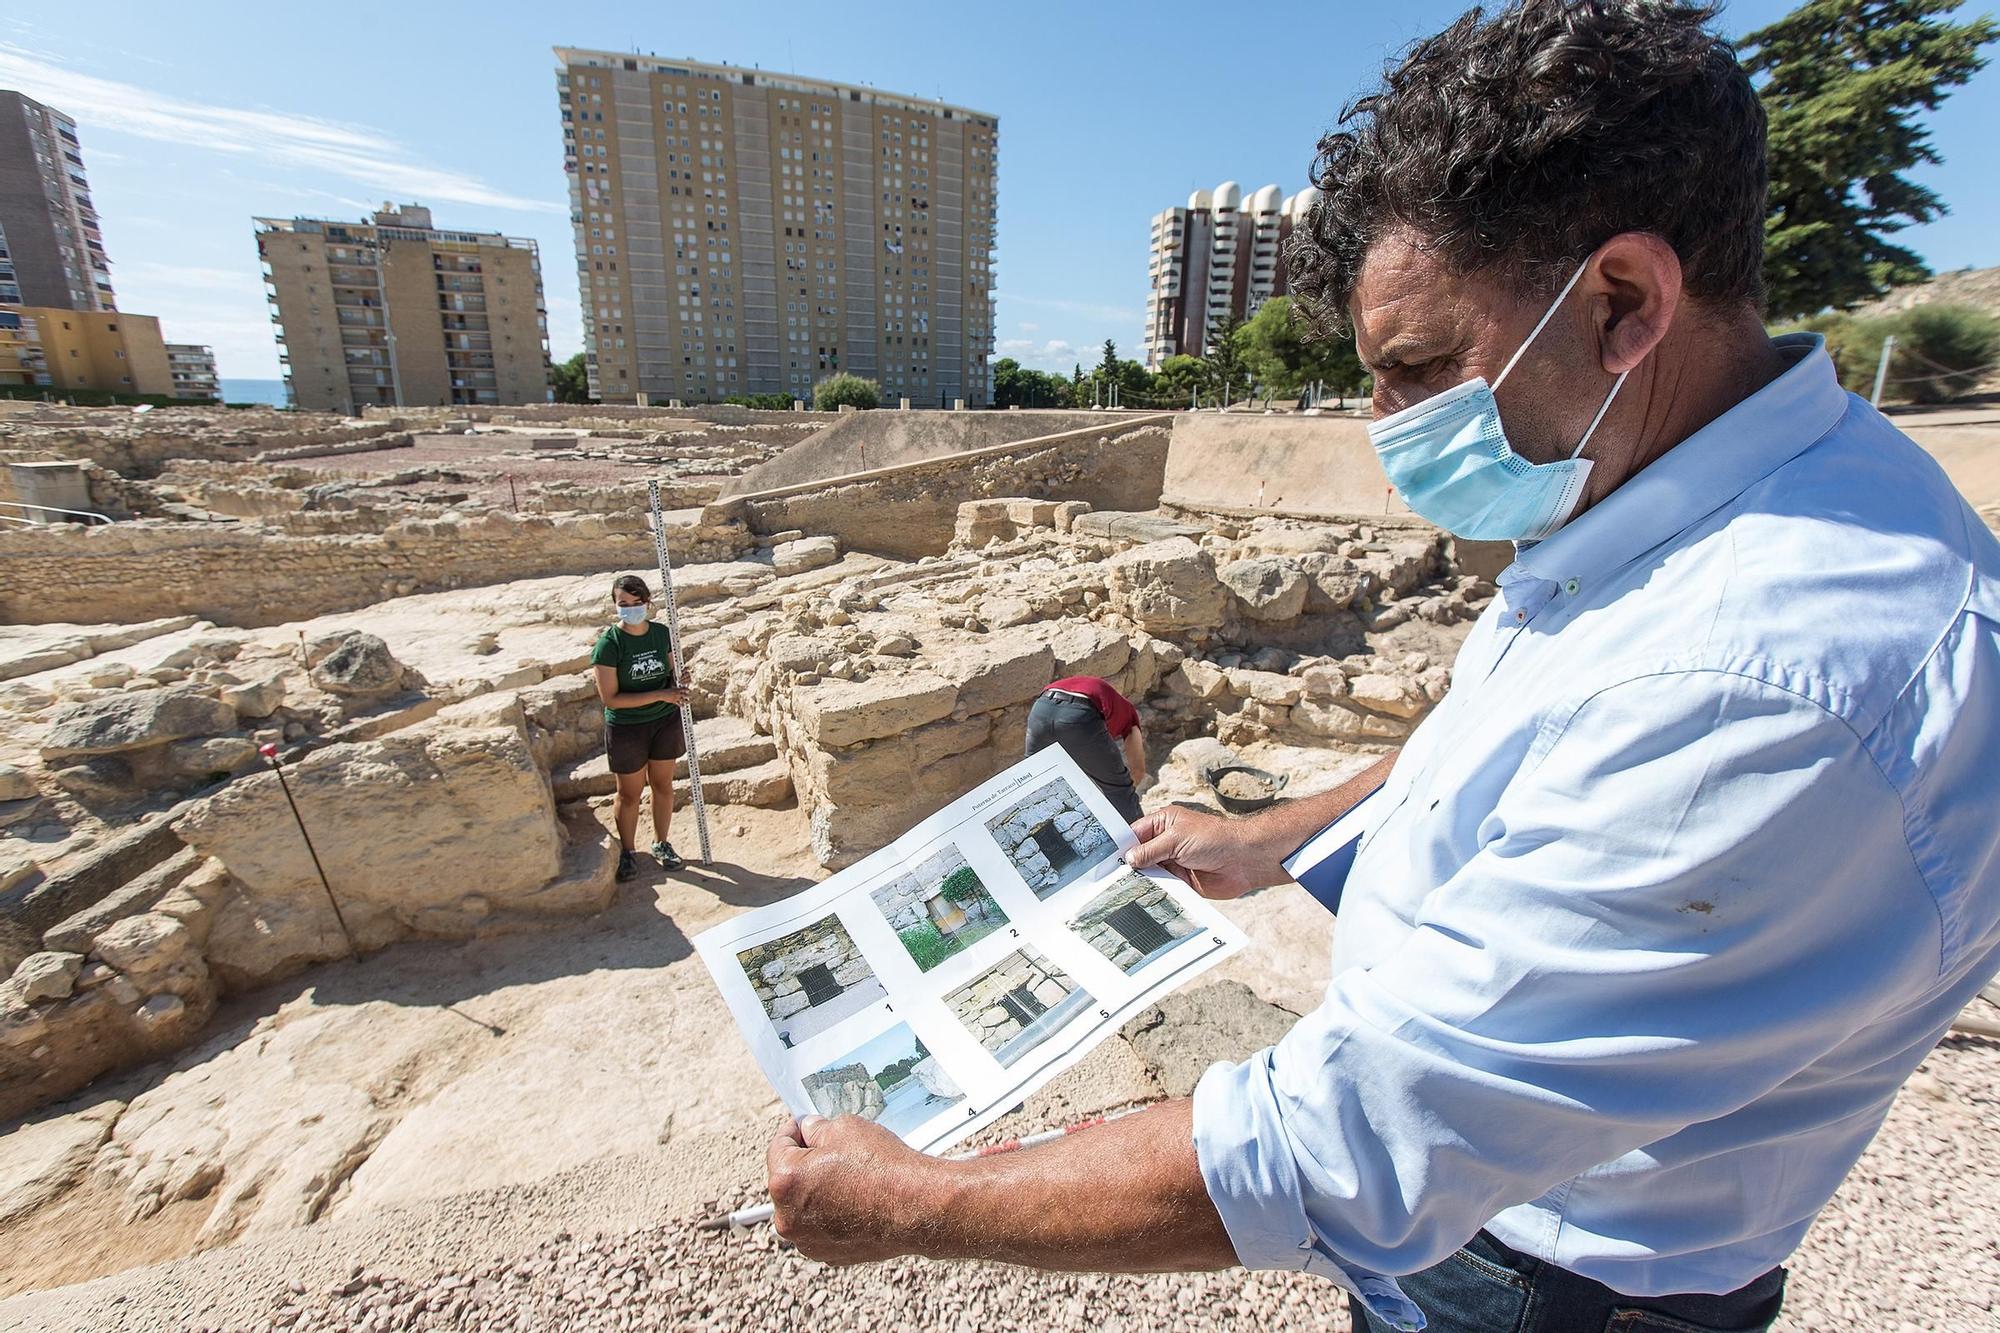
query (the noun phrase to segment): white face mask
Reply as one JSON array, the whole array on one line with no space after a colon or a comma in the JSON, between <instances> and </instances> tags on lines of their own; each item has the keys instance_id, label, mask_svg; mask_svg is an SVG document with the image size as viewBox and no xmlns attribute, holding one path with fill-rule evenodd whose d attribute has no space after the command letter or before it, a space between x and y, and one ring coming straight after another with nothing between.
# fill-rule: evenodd
<instances>
[{"instance_id":1,"label":"white face mask","mask_svg":"<svg viewBox=\"0 0 2000 1333\"><path fill-rule=\"evenodd\" d=\"M615 608L618 618L623 624L634 625L643 623L647 618L648 608L643 604L630 606L620 605Z\"/></svg>"}]
</instances>

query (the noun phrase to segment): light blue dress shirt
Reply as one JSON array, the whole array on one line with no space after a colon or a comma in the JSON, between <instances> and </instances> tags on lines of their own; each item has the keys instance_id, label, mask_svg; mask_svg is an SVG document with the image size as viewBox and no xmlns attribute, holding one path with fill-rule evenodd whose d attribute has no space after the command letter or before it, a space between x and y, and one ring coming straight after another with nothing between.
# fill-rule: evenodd
<instances>
[{"instance_id":1,"label":"light blue dress shirt","mask_svg":"<svg viewBox=\"0 0 2000 1333\"><path fill-rule=\"evenodd\" d=\"M1400 754L1346 885L1325 1001L1272 1049L1206 1073L1194 1096L1199 1167L1242 1263L1317 1273L1355 1291L1392 1323L1422 1324L1390 1279L1438 1263L1484 1226L1509 1246L1632 1295L1732 1291L1786 1259L1863 1150L1903 1082L2000 962L2000 547L1930 458L1839 382L1817 337L1780 339L1790 368L1511 565L1456 661L1452 691Z\"/></svg>"}]
</instances>

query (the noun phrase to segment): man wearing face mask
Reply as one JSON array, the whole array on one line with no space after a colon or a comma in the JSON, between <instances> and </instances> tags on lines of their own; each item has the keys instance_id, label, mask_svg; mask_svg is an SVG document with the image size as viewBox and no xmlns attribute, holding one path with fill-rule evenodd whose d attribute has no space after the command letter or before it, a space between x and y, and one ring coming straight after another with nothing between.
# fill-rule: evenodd
<instances>
[{"instance_id":1,"label":"man wearing face mask","mask_svg":"<svg viewBox=\"0 0 2000 1333\"><path fill-rule=\"evenodd\" d=\"M770 1146L779 1229L810 1255L848 1262L910 1251L1078 1269L1285 1268L1345 1287L1359 1328L1547 1331L1764 1330L1779 1314L1786 1259L1872 1137L1898 1088L2000 961L2000 548L1930 459L1839 382L1817 337L1767 338L1759 316L1765 172L1763 113L1708 9L1635 0L1526 0L1423 41L1319 144L1318 205L1291 252L1294 288L1323 321L1348 320L1375 381L1374 446L1411 509L1458 535L1515 541L1518 555L1458 657L1452 691L1399 754L1341 790L1237 821L1170 808L1140 821L1135 863L1166 866L1213 898L1283 881L1280 858L1381 785L1345 887L1325 1001L1270 1050L1208 1072L1192 1097L1026 1152L968 1163L934 1163L864 1121L806 1119Z\"/></svg>"}]
</instances>

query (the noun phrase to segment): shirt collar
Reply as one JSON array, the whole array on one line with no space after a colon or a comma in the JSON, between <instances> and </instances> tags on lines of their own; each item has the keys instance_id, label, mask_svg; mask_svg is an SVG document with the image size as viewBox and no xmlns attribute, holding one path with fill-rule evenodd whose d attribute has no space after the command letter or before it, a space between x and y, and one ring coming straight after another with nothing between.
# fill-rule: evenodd
<instances>
[{"instance_id":1,"label":"shirt collar","mask_svg":"<svg viewBox=\"0 0 2000 1333\"><path fill-rule=\"evenodd\" d=\"M1546 539L1520 549L1515 564L1524 575L1559 583L1598 575L1619 568L1693 525L1799 454L1833 428L1849 407L1820 334L1791 334L1773 339L1773 345L1793 364L1777 378L1675 446L1616 489L1610 496Z\"/></svg>"}]
</instances>

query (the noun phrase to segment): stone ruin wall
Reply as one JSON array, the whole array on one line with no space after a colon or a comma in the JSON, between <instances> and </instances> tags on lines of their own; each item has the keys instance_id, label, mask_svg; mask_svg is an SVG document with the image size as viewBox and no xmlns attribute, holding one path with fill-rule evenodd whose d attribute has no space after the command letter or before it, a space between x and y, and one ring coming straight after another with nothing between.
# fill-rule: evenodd
<instances>
[{"instance_id":1,"label":"stone ruin wall","mask_svg":"<svg viewBox=\"0 0 2000 1333\"><path fill-rule=\"evenodd\" d=\"M1081 797L1072 791L1067 780L1058 780L1040 789L989 826L993 837L1037 896L1058 886L1060 877L1036 835L1046 827L1052 827L1072 851L1076 860L1086 862L1104 856L1113 845L1107 831L1085 808Z\"/></svg>"},{"instance_id":2,"label":"stone ruin wall","mask_svg":"<svg viewBox=\"0 0 2000 1333\"><path fill-rule=\"evenodd\" d=\"M818 1071L806 1076L802 1081L808 1096L819 1113L826 1116L857 1115L873 1120L878 1118L886 1107L886 1094L863 1064L856 1063Z\"/></svg>"},{"instance_id":3,"label":"stone ruin wall","mask_svg":"<svg viewBox=\"0 0 2000 1333\"><path fill-rule=\"evenodd\" d=\"M1024 948L1008 955L996 967L945 998L948 1007L987 1052L996 1054L1005 1044L1025 1030L1025 1024L1001 1001L1011 990L1022 989L1032 995L1045 1011L1053 1009L1077 990L1076 983L1039 953Z\"/></svg>"},{"instance_id":4,"label":"stone ruin wall","mask_svg":"<svg viewBox=\"0 0 2000 1333\"><path fill-rule=\"evenodd\" d=\"M131 523L0 532L0 619L22 624L120 622L184 613L239 626L269 625L362 606L391 597L549 575L587 573L626 567L650 544L641 515L553 517L490 512L399 520L383 531L343 535L295 534L264 525ZM746 549L741 530L707 529L675 534L676 561L725 561ZM315 515L319 527L351 527L361 520Z\"/></svg>"},{"instance_id":5,"label":"stone ruin wall","mask_svg":"<svg viewBox=\"0 0 2000 1333\"><path fill-rule=\"evenodd\" d=\"M744 952L738 956L760 1002L774 1020L782 1020L810 1006L798 975L815 966L824 966L844 989L862 983L874 974L867 961L838 918L830 918L795 934Z\"/></svg>"},{"instance_id":6,"label":"stone ruin wall","mask_svg":"<svg viewBox=\"0 0 2000 1333\"><path fill-rule=\"evenodd\" d=\"M1164 887L1142 877L1130 876L1124 886L1104 899L1094 902L1076 918L1075 927L1080 937L1121 970L1130 971L1144 956L1109 920L1112 914L1129 905L1139 908L1172 939L1177 941L1196 933L1197 928L1181 911L1178 903Z\"/></svg>"},{"instance_id":7,"label":"stone ruin wall","mask_svg":"<svg viewBox=\"0 0 2000 1333\"><path fill-rule=\"evenodd\" d=\"M814 855L829 869L850 864L1021 757L1029 706L1049 681L1070 674L1103 676L1137 704L1155 752L1194 736L1214 736L1230 746L1270 739L1310 747L1378 748L1399 743L1444 693L1450 677L1442 661L1374 656L1367 637L1415 620L1448 625L1471 619L1491 585L1457 567L1451 546L1434 530L1374 529L1364 524L1247 524L1195 541L1184 535L1134 542L1113 532L1155 536L1162 523L1041 500L1007 499L966 503L958 531L978 548L845 580L827 595L774 601L740 596L727 620L697 637L688 667L698 709L743 717L774 741L810 818ZM872 626L901 592L930 590L943 600L942 625L913 635ZM1024 562L1014 574L986 573L990 550Z\"/></svg>"},{"instance_id":8,"label":"stone ruin wall","mask_svg":"<svg viewBox=\"0 0 2000 1333\"><path fill-rule=\"evenodd\" d=\"M410 938L455 938L522 928L548 917L601 911L615 895L613 843L594 820L557 812L546 767L553 758L587 748L575 720L583 693L572 678L453 704L425 721L378 738L327 745L286 766L294 796L312 815L316 849L340 902L336 916L273 775L252 772L125 832L78 871L44 881L8 911L10 976L0 983L0 1120L16 1116L75 1091L107 1071L158 1058L199 1040L220 999L276 982L307 967ZM454 819L439 820L433 802L454 801Z\"/></svg>"}]
</instances>

